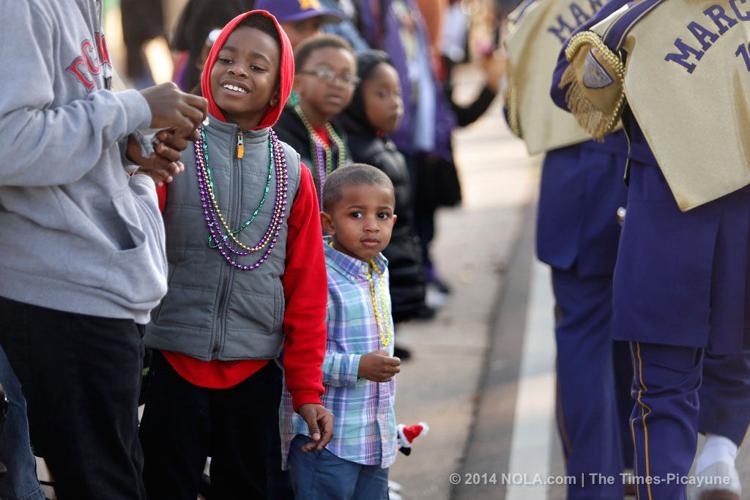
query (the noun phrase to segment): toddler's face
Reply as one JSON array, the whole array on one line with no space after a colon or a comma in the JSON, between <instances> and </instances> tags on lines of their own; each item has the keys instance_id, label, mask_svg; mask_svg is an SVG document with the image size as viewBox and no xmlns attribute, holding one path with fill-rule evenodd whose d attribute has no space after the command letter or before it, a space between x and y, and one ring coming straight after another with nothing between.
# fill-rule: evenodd
<instances>
[{"instance_id":1,"label":"toddler's face","mask_svg":"<svg viewBox=\"0 0 750 500\"><path fill-rule=\"evenodd\" d=\"M356 61L353 54L347 50L330 47L325 47L312 52L302 68L297 69L295 90L305 106L329 120L343 111L351 102L356 80Z\"/></svg>"},{"instance_id":2,"label":"toddler's face","mask_svg":"<svg viewBox=\"0 0 750 500\"><path fill-rule=\"evenodd\" d=\"M389 244L393 227L397 218L394 213L395 197L392 189L378 185L354 185L342 187L341 198L330 211L321 213L321 219L326 232L332 236L334 248L345 254L363 261L369 261L384 249Z\"/></svg>"},{"instance_id":3,"label":"toddler's face","mask_svg":"<svg viewBox=\"0 0 750 500\"><path fill-rule=\"evenodd\" d=\"M214 100L229 121L240 124L244 128L251 128L258 123L270 105L275 105L278 100L278 78L280 58L280 50L276 41L269 35L255 28L247 27L238 27L228 38L221 50L211 72L211 89ZM250 127L242 125L254 122Z\"/></svg>"},{"instance_id":4,"label":"toddler's face","mask_svg":"<svg viewBox=\"0 0 750 500\"><path fill-rule=\"evenodd\" d=\"M404 112L399 77L394 67L388 64L381 63L374 69L369 77L362 84L362 92L366 117L371 126L380 131L388 133L394 132L398 127Z\"/></svg>"}]
</instances>

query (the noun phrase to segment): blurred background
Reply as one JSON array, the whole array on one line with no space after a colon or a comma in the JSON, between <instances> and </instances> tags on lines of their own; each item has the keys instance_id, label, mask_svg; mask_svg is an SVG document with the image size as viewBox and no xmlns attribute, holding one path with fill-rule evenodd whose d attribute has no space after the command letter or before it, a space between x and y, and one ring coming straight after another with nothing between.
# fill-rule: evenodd
<instances>
[{"instance_id":1,"label":"blurred background","mask_svg":"<svg viewBox=\"0 0 750 500\"><path fill-rule=\"evenodd\" d=\"M174 68L180 56L171 47L179 20L188 0L105 0L105 32L113 63L126 82L140 88L152 83L163 83L172 79ZM435 16L424 15L428 30L435 34L431 36L437 38L443 20L439 12L451 3L459 3L469 23L467 52L461 55L465 63L486 55L498 46L501 21L520 0L463 0L456 2L445 0L420 0L417 4L427 5L422 14L435 10ZM252 1L245 0L243 4L252 5Z\"/></svg>"}]
</instances>

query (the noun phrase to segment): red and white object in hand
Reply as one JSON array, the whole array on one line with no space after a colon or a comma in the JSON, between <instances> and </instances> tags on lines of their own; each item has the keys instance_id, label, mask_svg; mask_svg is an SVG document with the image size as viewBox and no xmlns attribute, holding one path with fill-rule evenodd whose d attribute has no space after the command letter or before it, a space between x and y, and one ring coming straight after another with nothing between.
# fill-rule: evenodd
<instances>
[{"instance_id":1,"label":"red and white object in hand","mask_svg":"<svg viewBox=\"0 0 750 500\"><path fill-rule=\"evenodd\" d=\"M419 422L421 423L407 426L403 424L398 424L397 429L399 449L401 452L408 456L411 452L412 445L415 439L428 433L429 427L425 422Z\"/></svg>"}]
</instances>

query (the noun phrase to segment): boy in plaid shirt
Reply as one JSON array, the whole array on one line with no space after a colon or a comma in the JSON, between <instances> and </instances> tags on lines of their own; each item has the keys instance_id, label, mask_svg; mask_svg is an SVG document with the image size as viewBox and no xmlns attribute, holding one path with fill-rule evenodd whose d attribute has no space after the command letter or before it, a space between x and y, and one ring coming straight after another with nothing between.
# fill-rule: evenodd
<instances>
[{"instance_id":1,"label":"boy in plaid shirt","mask_svg":"<svg viewBox=\"0 0 750 500\"><path fill-rule=\"evenodd\" d=\"M383 172L369 165L355 164L333 172L325 183L321 221L326 232L325 251L328 275L327 350L323 368L325 390L323 404L334 413L334 437L324 450L305 452L303 446L310 441L304 422L291 412L291 398L287 392L283 401L281 429L285 465L290 471L291 482L297 499L345 498L350 499L388 499L388 469L394 461L397 449L397 437L394 410L395 386L394 375L400 371L400 360L393 356L393 327L388 280L387 261L380 252L388 245L396 218L394 213L395 197L392 182Z\"/></svg>"}]
</instances>

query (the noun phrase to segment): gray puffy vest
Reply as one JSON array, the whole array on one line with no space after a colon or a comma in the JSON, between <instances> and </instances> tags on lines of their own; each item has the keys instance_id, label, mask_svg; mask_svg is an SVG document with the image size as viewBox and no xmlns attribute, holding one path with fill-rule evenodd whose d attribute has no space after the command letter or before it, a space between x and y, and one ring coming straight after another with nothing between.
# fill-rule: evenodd
<instances>
[{"instance_id":1,"label":"gray puffy vest","mask_svg":"<svg viewBox=\"0 0 750 500\"><path fill-rule=\"evenodd\" d=\"M284 315L285 301L281 280L285 268L287 224L283 224L277 243L267 261L258 270L242 271L231 267L217 250L208 246L209 233L201 206L193 149L191 145L181 156L187 170L169 186L164 214L168 264L168 293L152 314L152 321L146 328L145 342L148 347L179 352L204 361L218 360L271 359L279 354L283 340L282 323ZM228 226L234 231L247 219L260 202L267 179L269 162L268 129L243 133L245 153L241 160L236 157L239 126L213 119L206 130L208 162L213 174L214 192ZM268 196L257 218L238 237L245 245L255 246L269 225L273 211L277 179L273 174ZM299 154L284 143L288 173L288 199L284 221L288 219L300 180ZM262 251L245 257L236 257L241 264L252 264L260 258Z\"/></svg>"}]
</instances>

